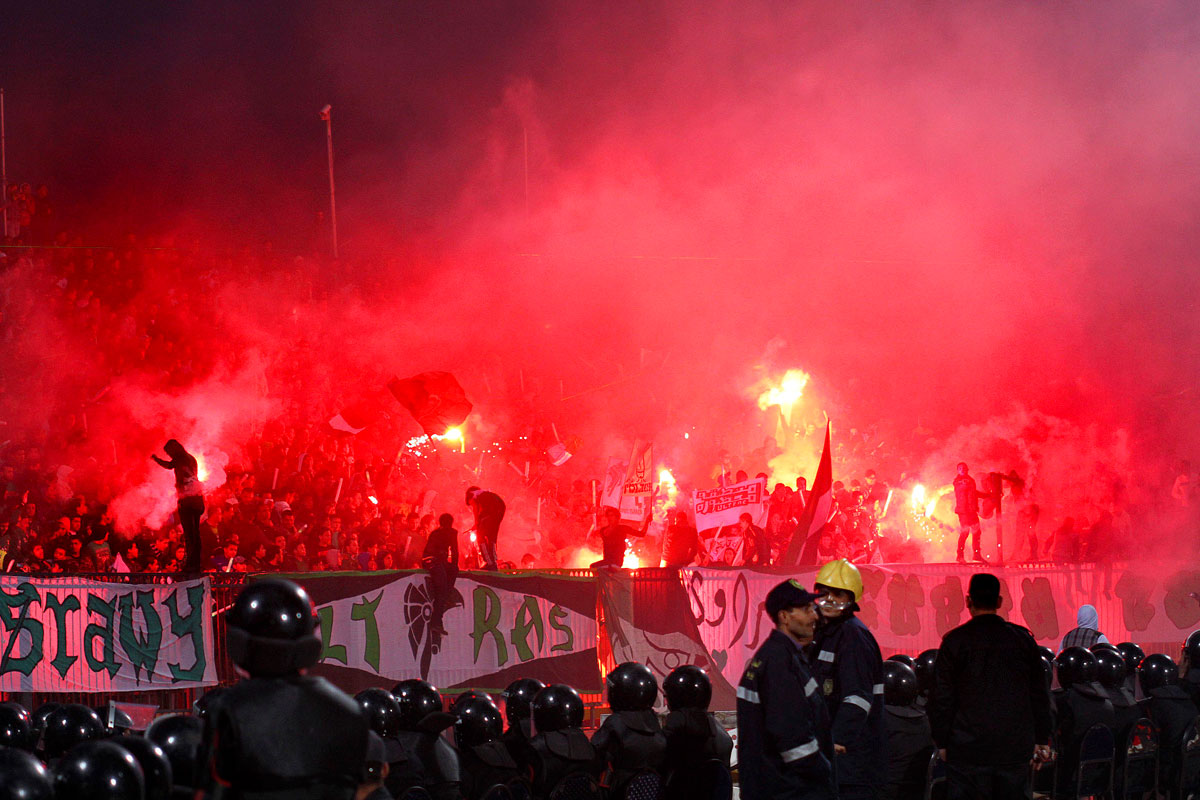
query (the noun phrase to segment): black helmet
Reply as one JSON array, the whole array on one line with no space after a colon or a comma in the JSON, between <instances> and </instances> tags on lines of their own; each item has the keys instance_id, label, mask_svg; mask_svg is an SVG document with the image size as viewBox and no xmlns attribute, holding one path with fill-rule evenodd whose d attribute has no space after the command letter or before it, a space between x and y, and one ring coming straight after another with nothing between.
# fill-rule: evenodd
<instances>
[{"instance_id":1,"label":"black helmet","mask_svg":"<svg viewBox=\"0 0 1200 800\"><path fill-rule=\"evenodd\" d=\"M503 733L503 721L500 713L494 704L482 698L477 697L464 700L457 704L455 712L457 719L454 725L455 742L460 749L469 748L499 739Z\"/></svg>"},{"instance_id":2,"label":"black helmet","mask_svg":"<svg viewBox=\"0 0 1200 800\"><path fill-rule=\"evenodd\" d=\"M1097 663L1097 679L1106 689L1116 689L1122 687L1128 673L1124 657L1114 648L1110 649L1101 649L1095 652L1095 656Z\"/></svg>"},{"instance_id":3,"label":"black helmet","mask_svg":"<svg viewBox=\"0 0 1200 800\"><path fill-rule=\"evenodd\" d=\"M368 688L354 696L368 722L369 727L383 738L394 738L400 731L400 707L393 695L382 688Z\"/></svg>"},{"instance_id":4,"label":"black helmet","mask_svg":"<svg viewBox=\"0 0 1200 800\"><path fill-rule=\"evenodd\" d=\"M45 729L45 724L46 720L52 712L62 707L62 704L55 702L49 702L43 704L33 711L32 718L32 730L36 741Z\"/></svg>"},{"instance_id":5,"label":"black helmet","mask_svg":"<svg viewBox=\"0 0 1200 800\"><path fill-rule=\"evenodd\" d=\"M169 800L172 792L173 780L171 764L164 751L161 747L143 736L122 736L114 742L134 756L142 770L145 783L145 800Z\"/></svg>"},{"instance_id":6,"label":"black helmet","mask_svg":"<svg viewBox=\"0 0 1200 800\"><path fill-rule=\"evenodd\" d=\"M1054 650L1047 646L1040 646L1038 649L1042 659L1052 664L1056 658L1056 654Z\"/></svg>"},{"instance_id":7,"label":"black helmet","mask_svg":"<svg viewBox=\"0 0 1200 800\"><path fill-rule=\"evenodd\" d=\"M901 662L889 660L883 663L884 702L888 705L899 706L907 706L913 704L919 696L919 686L916 674L914 670Z\"/></svg>"},{"instance_id":8,"label":"black helmet","mask_svg":"<svg viewBox=\"0 0 1200 800\"><path fill-rule=\"evenodd\" d=\"M30 753L11 747L0 747L0 800L54 800L54 785L50 774L42 763Z\"/></svg>"},{"instance_id":9,"label":"black helmet","mask_svg":"<svg viewBox=\"0 0 1200 800\"><path fill-rule=\"evenodd\" d=\"M102 706L94 709L104 724L106 735L110 737L124 735L133 729L133 722L131 718L126 712L115 706Z\"/></svg>"},{"instance_id":10,"label":"black helmet","mask_svg":"<svg viewBox=\"0 0 1200 800\"><path fill-rule=\"evenodd\" d=\"M53 771L56 796L60 798L77 798L91 800L143 800L145 793L145 780L142 770L134 756L117 744L107 741L90 741L75 747L58 762Z\"/></svg>"},{"instance_id":11,"label":"black helmet","mask_svg":"<svg viewBox=\"0 0 1200 800\"><path fill-rule=\"evenodd\" d=\"M608 703L612 712L645 710L650 709L657 698L658 684L652 672L645 665L635 662L626 662L617 666L606 678L605 684Z\"/></svg>"},{"instance_id":12,"label":"black helmet","mask_svg":"<svg viewBox=\"0 0 1200 800\"><path fill-rule=\"evenodd\" d=\"M505 700L505 716L510 726L517 726L521 720L531 719L531 703L536 694L546 687L544 683L536 679L530 678L521 678L511 683L502 694Z\"/></svg>"},{"instance_id":13,"label":"black helmet","mask_svg":"<svg viewBox=\"0 0 1200 800\"><path fill-rule=\"evenodd\" d=\"M577 728L582 726L584 714L583 701L576 690L566 684L553 684L540 691L535 697L531 705L533 719L537 732L542 733L560 730L567 728Z\"/></svg>"},{"instance_id":14,"label":"black helmet","mask_svg":"<svg viewBox=\"0 0 1200 800\"><path fill-rule=\"evenodd\" d=\"M1060 686L1065 689L1077 684L1081 684L1093 682L1097 679L1098 668L1095 656L1086 648L1075 646L1064 649L1055 659L1055 666Z\"/></svg>"},{"instance_id":15,"label":"black helmet","mask_svg":"<svg viewBox=\"0 0 1200 800\"><path fill-rule=\"evenodd\" d=\"M694 665L683 665L673 670L663 681L663 692L670 710L694 709L707 710L711 701L712 693L711 681L703 669Z\"/></svg>"},{"instance_id":16,"label":"black helmet","mask_svg":"<svg viewBox=\"0 0 1200 800\"><path fill-rule=\"evenodd\" d=\"M31 714L22 706L14 702L0 703L0 747L8 747L28 751L32 751L35 742L33 734Z\"/></svg>"},{"instance_id":17,"label":"black helmet","mask_svg":"<svg viewBox=\"0 0 1200 800\"><path fill-rule=\"evenodd\" d=\"M1185 641L1183 648L1184 653L1188 656L1190 664L1194 667L1200 667L1200 630L1191 632Z\"/></svg>"},{"instance_id":18,"label":"black helmet","mask_svg":"<svg viewBox=\"0 0 1200 800\"><path fill-rule=\"evenodd\" d=\"M905 664L907 666L911 669L915 669L915 660L909 655L901 653L897 653L888 657L886 661L893 661Z\"/></svg>"},{"instance_id":19,"label":"black helmet","mask_svg":"<svg viewBox=\"0 0 1200 800\"><path fill-rule=\"evenodd\" d=\"M195 700L192 705L195 714L202 719L206 718L219 700L228 691L228 687L218 686L210 688Z\"/></svg>"},{"instance_id":20,"label":"black helmet","mask_svg":"<svg viewBox=\"0 0 1200 800\"><path fill-rule=\"evenodd\" d=\"M1144 693L1149 694L1151 690L1167 686L1172 686L1179 683L1178 667L1170 657L1164 654L1157 653L1144 657L1138 669L1139 680Z\"/></svg>"},{"instance_id":21,"label":"black helmet","mask_svg":"<svg viewBox=\"0 0 1200 800\"><path fill-rule=\"evenodd\" d=\"M490 704L498 709L495 702L487 692L481 692L474 690L466 690L458 695L450 704L450 713L457 715L461 705L473 700L481 700Z\"/></svg>"},{"instance_id":22,"label":"black helmet","mask_svg":"<svg viewBox=\"0 0 1200 800\"><path fill-rule=\"evenodd\" d=\"M1143 649L1138 645L1132 642L1123 642L1117 645L1117 648L1125 659L1127 670L1127 674L1131 675L1135 674L1145 656Z\"/></svg>"},{"instance_id":23,"label":"black helmet","mask_svg":"<svg viewBox=\"0 0 1200 800\"><path fill-rule=\"evenodd\" d=\"M315 631L318 621L313 603L305 590L291 581L271 578L253 582L240 592L227 616L227 647L233 661L252 676L273 677L292 673L317 663L321 650L321 640Z\"/></svg>"},{"instance_id":24,"label":"black helmet","mask_svg":"<svg viewBox=\"0 0 1200 800\"><path fill-rule=\"evenodd\" d=\"M934 671L938 650L934 648L921 652L915 660L914 668L921 694L928 695L932 693L934 685Z\"/></svg>"},{"instance_id":25,"label":"black helmet","mask_svg":"<svg viewBox=\"0 0 1200 800\"><path fill-rule=\"evenodd\" d=\"M153 721L144 736L162 749L171 765L173 785L178 789L189 790L195 789L199 783L199 771L197 761L203 737L203 723L198 716L188 714L173 714L160 717Z\"/></svg>"},{"instance_id":26,"label":"black helmet","mask_svg":"<svg viewBox=\"0 0 1200 800\"><path fill-rule=\"evenodd\" d=\"M409 679L399 683L393 688L392 693L398 704L400 713L399 724L402 730L418 730L420 724L429 714L443 711L442 699L436 688L426 681L418 679Z\"/></svg>"},{"instance_id":27,"label":"black helmet","mask_svg":"<svg viewBox=\"0 0 1200 800\"><path fill-rule=\"evenodd\" d=\"M47 717L42 738L43 748L46 758L51 759L59 757L80 743L102 738L106 735L104 724L94 710L81 704L68 704L55 710Z\"/></svg>"}]
</instances>

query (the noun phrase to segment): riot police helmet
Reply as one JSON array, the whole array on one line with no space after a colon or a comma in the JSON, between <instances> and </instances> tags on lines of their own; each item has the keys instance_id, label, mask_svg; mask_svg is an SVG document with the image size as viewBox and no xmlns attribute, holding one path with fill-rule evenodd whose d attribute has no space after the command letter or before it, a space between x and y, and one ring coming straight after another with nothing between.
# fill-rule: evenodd
<instances>
[{"instance_id":1,"label":"riot police helmet","mask_svg":"<svg viewBox=\"0 0 1200 800\"><path fill-rule=\"evenodd\" d=\"M1194 668L1200 668L1200 630L1196 630L1189 634L1183 646L1183 651L1187 656L1189 660L1189 664Z\"/></svg>"},{"instance_id":2,"label":"riot police helmet","mask_svg":"<svg viewBox=\"0 0 1200 800\"><path fill-rule=\"evenodd\" d=\"M540 691L535 697L531 705L534 725L538 734L582 726L584 715L583 701L576 690L566 684L553 684Z\"/></svg>"},{"instance_id":3,"label":"riot police helmet","mask_svg":"<svg viewBox=\"0 0 1200 800\"><path fill-rule=\"evenodd\" d=\"M8 747L28 751L32 751L35 742L31 715L23 706L14 702L2 702L0 706L0 747Z\"/></svg>"},{"instance_id":4,"label":"riot police helmet","mask_svg":"<svg viewBox=\"0 0 1200 800\"><path fill-rule=\"evenodd\" d=\"M467 749L499 739L503 733L503 719L498 708L492 703L480 697L473 697L458 703L455 712L454 735L457 746L461 749Z\"/></svg>"},{"instance_id":5,"label":"riot police helmet","mask_svg":"<svg viewBox=\"0 0 1200 800\"><path fill-rule=\"evenodd\" d=\"M189 792L197 787L200 782L200 776L197 763L202 742L204 724L199 717L191 714L172 714L156 718L145 732L146 738L160 747L171 764L173 785L180 792Z\"/></svg>"},{"instance_id":6,"label":"riot police helmet","mask_svg":"<svg viewBox=\"0 0 1200 800\"><path fill-rule=\"evenodd\" d=\"M1055 659L1055 667L1059 685L1064 689L1079 684L1084 684L1096 681L1098 672L1096 657L1086 648L1074 646L1063 650Z\"/></svg>"},{"instance_id":7,"label":"riot police helmet","mask_svg":"<svg viewBox=\"0 0 1200 800\"><path fill-rule=\"evenodd\" d=\"M885 704L895 706L909 706L916 701L920 693L918 679L914 670L902 662L889 660L883 663L883 676L884 698Z\"/></svg>"},{"instance_id":8,"label":"riot police helmet","mask_svg":"<svg viewBox=\"0 0 1200 800\"><path fill-rule=\"evenodd\" d=\"M1149 694L1152 690L1168 686L1173 686L1179 683L1178 667L1171 657L1164 654L1156 653L1145 657L1138 668L1138 675L1140 684L1144 693Z\"/></svg>"},{"instance_id":9,"label":"riot police helmet","mask_svg":"<svg viewBox=\"0 0 1200 800\"><path fill-rule=\"evenodd\" d=\"M899 653L889 656L885 661L895 661L904 664L910 668L915 670L915 660L911 655Z\"/></svg>"},{"instance_id":10,"label":"riot police helmet","mask_svg":"<svg viewBox=\"0 0 1200 800\"><path fill-rule=\"evenodd\" d=\"M142 770L145 784L145 800L170 800L173 784L173 777L171 764L164 750L154 742L142 736L120 736L114 742L134 756Z\"/></svg>"},{"instance_id":11,"label":"riot police helmet","mask_svg":"<svg viewBox=\"0 0 1200 800\"><path fill-rule=\"evenodd\" d=\"M1105 649L1098 650L1095 654L1097 665L1097 680L1107 689L1117 689L1123 686L1128 673L1126 663L1122 655L1115 648L1111 650Z\"/></svg>"},{"instance_id":12,"label":"riot police helmet","mask_svg":"<svg viewBox=\"0 0 1200 800\"><path fill-rule=\"evenodd\" d=\"M142 800L145 796L145 778L142 770L133 754L114 742L106 741L89 741L72 748L55 766L53 771L56 796L60 798L85 798L89 800Z\"/></svg>"},{"instance_id":13,"label":"riot police helmet","mask_svg":"<svg viewBox=\"0 0 1200 800\"><path fill-rule=\"evenodd\" d=\"M318 621L313 602L305 590L293 581L272 578L253 582L240 592L227 616L227 644L232 661L254 677L276 677L293 673L316 663L321 652L321 641L316 632Z\"/></svg>"},{"instance_id":14,"label":"riot police helmet","mask_svg":"<svg viewBox=\"0 0 1200 800\"><path fill-rule=\"evenodd\" d=\"M648 667L637 662L626 662L619 665L607 675L605 685L608 704L613 712L646 710L652 707L657 697L658 691L657 681Z\"/></svg>"},{"instance_id":15,"label":"riot police helmet","mask_svg":"<svg viewBox=\"0 0 1200 800\"><path fill-rule=\"evenodd\" d=\"M683 665L673 670L663 681L663 692L666 698L668 709L673 711L686 709L707 710L711 702L712 694L712 683L705 671L696 665Z\"/></svg>"},{"instance_id":16,"label":"riot police helmet","mask_svg":"<svg viewBox=\"0 0 1200 800\"><path fill-rule=\"evenodd\" d=\"M517 726L521 721L531 719L531 704L533 699L546 685L541 681L531 678L521 678L511 682L502 695L505 701L505 715L509 726Z\"/></svg>"},{"instance_id":17,"label":"riot police helmet","mask_svg":"<svg viewBox=\"0 0 1200 800\"><path fill-rule=\"evenodd\" d=\"M426 681L418 679L409 679L399 683L393 688L392 693L396 700L400 710L399 723L402 730L418 730L422 721L432 713L441 712L443 708L441 696L433 685Z\"/></svg>"},{"instance_id":18,"label":"riot police helmet","mask_svg":"<svg viewBox=\"0 0 1200 800\"><path fill-rule=\"evenodd\" d=\"M37 758L25 750L7 746L0 746L0 800L54 800L54 786L51 774Z\"/></svg>"},{"instance_id":19,"label":"riot police helmet","mask_svg":"<svg viewBox=\"0 0 1200 800\"><path fill-rule=\"evenodd\" d=\"M400 720L401 713L399 704L391 693L381 688L372 687L361 691L355 695L355 699L368 722L368 726L384 739L393 738L401 731Z\"/></svg>"},{"instance_id":20,"label":"riot police helmet","mask_svg":"<svg viewBox=\"0 0 1200 800\"><path fill-rule=\"evenodd\" d=\"M92 708L79 704L67 704L55 710L47 717L42 739L44 754L49 759L57 758L81 743L103 738L106 734L105 727L99 716Z\"/></svg>"},{"instance_id":21,"label":"riot police helmet","mask_svg":"<svg viewBox=\"0 0 1200 800\"><path fill-rule=\"evenodd\" d=\"M935 647L921 652L917 657L914 664L914 671L917 677L921 694L928 696L932 693L934 685L934 670L938 652Z\"/></svg>"},{"instance_id":22,"label":"riot police helmet","mask_svg":"<svg viewBox=\"0 0 1200 800\"><path fill-rule=\"evenodd\" d=\"M1123 642L1117 645L1117 648L1124 658L1126 663L1127 670L1127 674L1131 675L1135 674L1142 661L1145 657L1145 652L1140 646L1132 642Z\"/></svg>"}]
</instances>

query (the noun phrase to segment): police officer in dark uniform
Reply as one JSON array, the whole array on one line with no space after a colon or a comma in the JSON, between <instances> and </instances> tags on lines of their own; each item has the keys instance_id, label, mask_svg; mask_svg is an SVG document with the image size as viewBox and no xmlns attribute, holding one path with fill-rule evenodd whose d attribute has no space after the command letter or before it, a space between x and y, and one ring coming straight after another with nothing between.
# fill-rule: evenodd
<instances>
[{"instance_id":1,"label":"police officer in dark uniform","mask_svg":"<svg viewBox=\"0 0 1200 800\"><path fill-rule=\"evenodd\" d=\"M370 728L379 738L374 748L383 752L374 754L383 758L382 763L388 765L380 777L385 781L392 768L391 764L403 764L406 759L403 748L399 743L400 723L401 714L399 705L392 694L383 689L372 687L364 690L355 695L355 700L361 708Z\"/></svg>"},{"instance_id":2,"label":"police officer in dark uniform","mask_svg":"<svg viewBox=\"0 0 1200 800\"><path fill-rule=\"evenodd\" d=\"M462 793L466 800L479 800L496 785L510 786L521 777L517 765L500 739L503 731L503 720L499 711L491 702L481 698L473 698L460 703L455 711L457 718L454 727L454 735L459 754Z\"/></svg>"},{"instance_id":3,"label":"police officer in dark uniform","mask_svg":"<svg viewBox=\"0 0 1200 800\"><path fill-rule=\"evenodd\" d=\"M1060 793L1068 794L1075 781L1082 739L1091 726L1098 724L1115 730L1116 722L1113 706L1102 686L1098 682L1098 665L1095 656L1083 647L1073 646L1065 649L1056 657L1055 666L1060 688L1053 692L1059 755L1057 774Z\"/></svg>"},{"instance_id":4,"label":"police officer in dark uniform","mask_svg":"<svg viewBox=\"0 0 1200 800\"><path fill-rule=\"evenodd\" d=\"M710 797L717 780L728 780L733 744L733 740L708 710L712 694L712 683L703 669L693 665L684 665L673 670L664 681L663 690L669 711L663 726L667 746L662 769L666 779L664 794L665 800L690 800L705 796Z\"/></svg>"},{"instance_id":5,"label":"police officer in dark uniform","mask_svg":"<svg viewBox=\"0 0 1200 800\"><path fill-rule=\"evenodd\" d=\"M1125 687L1134 695L1135 699L1141 699L1141 689L1138 679L1138 668L1145 657L1145 652L1140 646L1132 642L1123 642L1117 645L1117 649L1125 659L1127 669Z\"/></svg>"},{"instance_id":6,"label":"police officer in dark uniform","mask_svg":"<svg viewBox=\"0 0 1200 800\"><path fill-rule=\"evenodd\" d=\"M307 593L295 583L278 578L253 582L241 591L227 615L227 647L233 661L249 675L215 700L205 719L204 777L208 794L216 798L273 800L283 796L296 800L329 800L353 797L362 774L367 748L367 722L354 700L321 678L305 676L302 671L317 662L321 648L316 611Z\"/></svg>"},{"instance_id":7,"label":"police officer in dark uniform","mask_svg":"<svg viewBox=\"0 0 1200 800\"><path fill-rule=\"evenodd\" d=\"M1180 685L1178 667L1170 657L1164 654L1153 654L1144 658L1138 669L1138 676L1145 698L1141 704L1145 714L1159 731L1159 788L1171 787L1177 784L1181 767L1181 747L1186 728L1197 715L1197 709Z\"/></svg>"},{"instance_id":8,"label":"police officer in dark uniform","mask_svg":"<svg viewBox=\"0 0 1200 800\"><path fill-rule=\"evenodd\" d=\"M601 762L612 774L607 782L612 796L619 798L625 796L626 787L639 773L660 771L666 750L666 740L653 709L658 693L658 684L652 672L644 665L634 662L627 662L619 665L606 676L606 694L611 713L592 737L591 742Z\"/></svg>"},{"instance_id":9,"label":"police officer in dark uniform","mask_svg":"<svg viewBox=\"0 0 1200 800\"><path fill-rule=\"evenodd\" d=\"M392 762L385 786L393 796L400 797L409 787L423 787L437 800L461 800L461 776L459 756L455 748L440 734L455 723L457 717L443 710L442 699L436 688L427 682L419 679L408 679L397 684L392 691L400 710L398 740L404 752L403 761Z\"/></svg>"},{"instance_id":10,"label":"police officer in dark uniform","mask_svg":"<svg viewBox=\"0 0 1200 800\"><path fill-rule=\"evenodd\" d=\"M172 767L172 800L194 800L197 786L201 783L200 754L203 743L203 723L199 717L191 714L173 714L159 717L146 729L146 738L162 748Z\"/></svg>"},{"instance_id":11,"label":"police officer in dark uniform","mask_svg":"<svg viewBox=\"0 0 1200 800\"><path fill-rule=\"evenodd\" d=\"M921 797L924 791L928 764L934 747L930 726L926 713L916 705L919 694L919 686L915 672L905 663L888 660L883 663L885 718L888 735L888 780L880 795L887 800L896 800Z\"/></svg>"},{"instance_id":12,"label":"police officer in dark uniform","mask_svg":"<svg viewBox=\"0 0 1200 800\"><path fill-rule=\"evenodd\" d=\"M818 618L814 602L820 595L808 592L795 579L778 584L766 595L765 608L775 627L747 665L737 689L738 742L737 747L741 797L747 800L831 800L837 796L832 764L834 746L829 736L829 715L818 684L800 646L811 638Z\"/></svg>"},{"instance_id":13,"label":"police officer in dark uniform","mask_svg":"<svg viewBox=\"0 0 1200 800\"><path fill-rule=\"evenodd\" d=\"M1200 709L1200 629L1189 634L1183 646L1182 671L1183 675L1181 686L1196 706Z\"/></svg>"},{"instance_id":14,"label":"police officer in dark uniform","mask_svg":"<svg viewBox=\"0 0 1200 800\"><path fill-rule=\"evenodd\" d=\"M1113 730L1115 742L1114 786L1123 786L1124 764L1128 749L1129 737L1133 727L1142 716L1141 708L1125 685L1127 669L1125 659L1115 647L1104 644L1093 646L1092 650L1097 662L1097 681L1104 690L1113 707L1115 722Z\"/></svg>"},{"instance_id":15,"label":"police officer in dark uniform","mask_svg":"<svg viewBox=\"0 0 1200 800\"><path fill-rule=\"evenodd\" d=\"M814 646L816 675L832 719L837 781L840 800L874 799L886 780L886 730L884 718L882 656L874 636L854 614L863 589L861 575L856 567L843 558L825 564L816 575L815 589L826 594L816 603L821 615Z\"/></svg>"},{"instance_id":16,"label":"police officer in dark uniform","mask_svg":"<svg viewBox=\"0 0 1200 800\"><path fill-rule=\"evenodd\" d=\"M913 668L918 681L919 694L916 702L918 707L925 711L932 697L935 680L935 668L938 650L934 648L923 650L914 661Z\"/></svg>"},{"instance_id":17,"label":"police officer in dark uniform","mask_svg":"<svg viewBox=\"0 0 1200 800\"><path fill-rule=\"evenodd\" d=\"M555 788L567 781L580 782L596 787L600 769L595 749L581 729L584 715L584 706L579 694L571 687L564 684L553 684L540 691L535 697L531 705L535 734L530 742L535 755L533 775L533 797L539 799L548 798Z\"/></svg>"},{"instance_id":18,"label":"police officer in dark uniform","mask_svg":"<svg viewBox=\"0 0 1200 800\"><path fill-rule=\"evenodd\" d=\"M947 764L947 795L950 800L1004 800L1029 797L1030 761L1049 761L1052 726L1051 705L1044 664L1031 631L1008 622L997 613L1001 605L1000 582L993 574L977 573L970 580L966 603L972 619L945 634L936 658L934 695L928 710L934 738Z\"/></svg>"},{"instance_id":19,"label":"police officer in dark uniform","mask_svg":"<svg viewBox=\"0 0 1200 800\"><path fill-rule=\"evenodd\" d=\"M0 800L54 800L54 787L50 774L42 763L29 752L13 747L0 747Z\"/></svg>"},{"instance_id":20,"label":"police officer in dark uniform","mask_svg":"<svg viewBox=\"0 0 1200 800\"><path fill-rule=\"evenodd\" d=\"M531 781L534 755L530 741L532 736L532 719L531 704L533 699L546 685L541 681L531 678L522 678L511 683L503 693L505 704L505 715L509 726L503 734L502 740L519 769L523 777Z\"/></svg>"}]
</instances>

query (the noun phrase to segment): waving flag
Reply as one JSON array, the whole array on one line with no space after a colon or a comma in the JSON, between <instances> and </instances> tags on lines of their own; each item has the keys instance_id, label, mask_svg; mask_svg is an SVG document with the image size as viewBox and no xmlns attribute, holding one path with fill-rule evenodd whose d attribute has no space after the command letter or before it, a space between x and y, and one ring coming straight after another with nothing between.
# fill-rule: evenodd
<instances>
[{"instance_id":1,"label":"waving flag","mask_svg":"<svg viewBox=\"0 0 1200 800\"><path fill-rule=\"evenodd\" d=\"M448 430L462 424L473 408L463 389L453 375L447 372L427 372L405 379L393 378L388 382L387 387L400 404L404 406L428 435L445 435Z\"/></svg>"},{"instance_id":2,"label":"waving flag","mask_svg":"<svg viewBox=\"0 0 1200 800\"><path fill-rule=\"evenodd\" d=\"M782 562L785 565L792 566L815 563L818 540L822 530L833 516L832 468L830 442L830 429L828 423L822 455L812 486L810 498L804 509Z\"/></svg>"}]
</instances>

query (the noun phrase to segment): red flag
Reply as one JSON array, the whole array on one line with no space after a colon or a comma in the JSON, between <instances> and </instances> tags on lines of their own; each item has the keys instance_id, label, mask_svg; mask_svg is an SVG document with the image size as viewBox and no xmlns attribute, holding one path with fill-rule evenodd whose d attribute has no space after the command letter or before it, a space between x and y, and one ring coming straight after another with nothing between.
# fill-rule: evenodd
<instances>
[{"instance_id":1,"label":"red flag","mask_svg":"<svg viewBox=\"0 0 1200 800\"><path fill-rule=\"evenodd\" d=\"M387 387L395 397L413 416L427 435L444 435L449 429L461 425L473 408L459 382L449 372L427 372L405 379L394 378L388 382Z\"/></svg>"},{"instance_id":2,"label":"red flag","mask_svg":"<svg viewBox=\"0 0 1200 800\"><path fill-rule=\"evenodd\" d=\"M361 432L380 417L380 409L377 404L368 399L362 399L344 405L338 413L330 419L328 424L335 430L353 435Z\"/></svg>"},{"instance_id":3,"label":"red flag","mask_svg":"<svg viewBox=\"0 0 1200 800\"><path fill-rule=\"evenodd\" d=\"M817 541L822 530L833 516L832 468L830 442L830 429L828 423L822 454L816 474L812 484L809 501L806 505L787 549L783 564L790 566L815 563Z\"/></svg>"}]
</instances>

